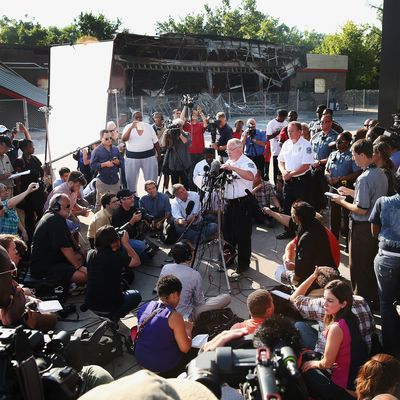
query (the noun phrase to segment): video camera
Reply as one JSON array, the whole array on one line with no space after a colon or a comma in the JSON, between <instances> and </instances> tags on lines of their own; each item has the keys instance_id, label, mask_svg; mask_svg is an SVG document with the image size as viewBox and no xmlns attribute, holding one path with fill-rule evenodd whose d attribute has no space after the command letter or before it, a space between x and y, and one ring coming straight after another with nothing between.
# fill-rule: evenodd
<instances>
[{"instance_id":1,"label":"video camera","mask_svg":"<svg viewBox=\"0 0 400 400\"><path fill-rule=\"evenodd\" d=\"M106 336L106 330L112 330L111 321L104 321L92 335L85 329L78 329L73 336L64 331L54 334L50 332L46 335L39 331L26 329L21 326L14 329L0 328L0 400L36 399L40 400L47 399L67 400L76 399L80 396L83 381L78 373L84 365L95 364L105 364L109 362L115 357L122 354L122 342L119 336Z\"/></svg>"},{"instance_id":2,"label":"video camera","mask_svg":"<svg viewBox=\"0 0 400 400\"><path fill-rule=\"evenodd\" d=\"M174 123L170 120L168 120L165 122L165 126L168 131L171 135L172 136L179 136L181 132L181 129L180 124L172 124Z\"/></svg>"},{"instance_id":3,"label":"video camera","mask_svg":"<svg viewBox=\"0 0 400 400\"><path fill-rule=\"evenodd\" d=\"M0 328L0 399L18 399L26 398L25 393L44 392L44 397L40 398L74 399L78 397L82 381L78 373L83 366L82 353L79 339L72 337L66 332L62 331L46 340L44 334L38 331L25 329L21 326L15 329Z\"/></svg>"},{"instance_id":4,"label":"video camera","mask_svg":"<svg viewBox=\"0 0 400 400\"><path fill-rule=\"evenodd\" d=\"M189 94L185 94L182 96L181 103L183 105L185 105L190 108L193 108L195 103L195 98L190 96Z\"/></svg>"},{"instance_id":5,"label":"video camera","mask_svg":"<svg viewBox=\"0 0 400 400\"><path fill-rule=\"evenodd\" d=\"M250 124L248 125L247 126L247 130L248 134L252 140L255 137L256 133L256 129L255 125L251 124Z\"/></svg>"},{"instance_id":6,"label":"video camera","mask_svg":"<svg viewBox=\"0 0 400 400\"><path fill-rule=\"evenodd\" d=\"M229 347L218 348L214 351L203 353L189 363L187 370L187 379L196 381L206 386L219 398L221 397L221 384L225 382L236 387L238 382L242 382L239 386L243 396L247 400L275 399L296 400L308 399L308 394L306 386L297 367L297 358L292 348L288 346L282 346L272 351L268 348L248 349L233 349Z\"/></svg>"},{"instance_id":7,"label":"video camera","mask_svg":"<svg viewBox=\"0 0 400 400\"><path fill-rule=\"evenodd\" d=\"M212 140L212 143L215 143L217 130L219 127L218 119L217 121L213 116L209 115L207 115L207 119L208 123L207 127L207 131L210 132Z\"/></svg>"}]
</instances>

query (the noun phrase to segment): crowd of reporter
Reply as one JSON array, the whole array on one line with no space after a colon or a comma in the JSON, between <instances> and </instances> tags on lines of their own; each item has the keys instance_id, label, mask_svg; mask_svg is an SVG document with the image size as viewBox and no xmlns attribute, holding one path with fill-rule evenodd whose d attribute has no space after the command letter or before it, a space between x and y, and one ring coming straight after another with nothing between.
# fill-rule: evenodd
<instances>
[{"instance_id":1,"label":"crowd of reporter","mask_svg":"<svg viewBox=\"0 0 400 400\"><path fill-rule=\"evenodd\" d=\"M174 244L170 254L176 263L164 265L156 286L158 299L140 306L138 313L138 328L134 339L135 355L141 366L166 378L175 378L198 353L192 349L192 330L202 312L226 307L232 299L225 294L205 299L201 279L191 267L195 244L213 240L217 233L216 214L218 206L211 201L207 215L201 211L210 194L202 192L201 185L216 158L252 189L251 194L226 200L227 206L245 201L253 211L245 216L270 228L279 223L285 228L277 239L290 239L276 277L284 286L293 288L289 301L299 320L295 323L277 316L272 295L265 289L256 290L248 296L249 319L221 333L203 347L200 352L213 351L255 332L255 346L277 347L272 331L285 338L296 354L299 367L311 398L330 399L371 399L382 392L399 396L399 346L396 337L400 323L396 307L399 285L400 239L396 222L399 213L400 175L396 174L400 161L400 140L397 133L380 127L377 120L369 120L353 134L343 129L326 106L318 106L315 119L308 124L299 122L296 111L279 110L263 132L254 118L235 121L233 130L223 112L217 113L215 123L201 108L184 105L183 110L174 110L173 121L165 125L162 113L153 113L154 125L144 122L141 112L134 112L132 122L125 127L121 136L112 120L100 134L98 143L77 153L78 171L60 168L59 177L52 185L48 170L34 154L34 146L29 133L21 123L22 140L15 140L16 132L0 125L0 191L2 207L0 213L1 275L1 325L12 327L21 323L28 327L46 331L55 328L56 315L36 313L34 305L41 301L17 281L19 264L36 280L49 280L68 289L81 287L85 294L85 305L96 313L104 313L117 320L138 307L142 300L139 290L134 290L134 268L147 262L158 250L149 237ZM228 264L237 256L240 263L251 250L251 237L243 230L237 233L225 232L234 243L223 250ZM340 277L339 271L341 239L349 251L351 283ZM377 355L379 340L371 310L381 310L383 353ZM80 215L86 217L92 212L86 243L82 243ZM138 198L137 183L140 169L144 174L146 195ZM205 147L205 131L211 132L211 148ZM240 277L248 268L245 262L236 269ZM241 160L248 164L246 169L234 166ZM10 174L25 171L29 173L15 178ZM158 178L163 175L163 191Z\"/></svg>"}]
</instances>

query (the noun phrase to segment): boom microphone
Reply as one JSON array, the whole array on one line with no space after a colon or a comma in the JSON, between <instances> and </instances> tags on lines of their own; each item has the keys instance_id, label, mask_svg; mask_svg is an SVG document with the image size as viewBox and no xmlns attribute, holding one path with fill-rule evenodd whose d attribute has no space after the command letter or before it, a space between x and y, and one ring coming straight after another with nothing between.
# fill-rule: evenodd
<instances>
[{"instance_id":1,"label":"boom microphone","mask_svg":"<svg viewBox=\"0 0 400 400\"><path fill-rule=\"evenodd\" d=\"M194 208L195 202L192 200L190 200L187 205L185 211L186 213L186 217L190 215L192 212Z\"/></svg>"},{"instance_id":2,"label":"boom microphone","mask_svg":"<svg viewBox=\"0 0 400 400\"><path fill-rule=\"evenodd\" d=\"M265 216L263 212L262 211L261 207L260 207L256 198L253 194L249 189L245 189L246 194L247 194L250 201L251 209L253 213L253 216L259 219L264 219Z\"/></svg>"}]
</instances>

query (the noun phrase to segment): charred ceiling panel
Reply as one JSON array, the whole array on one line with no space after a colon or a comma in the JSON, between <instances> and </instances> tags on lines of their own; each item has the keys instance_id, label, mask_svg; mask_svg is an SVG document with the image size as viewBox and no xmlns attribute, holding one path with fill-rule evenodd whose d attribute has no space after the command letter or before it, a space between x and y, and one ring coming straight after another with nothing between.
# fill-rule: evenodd
<instances>
[{"instance_id":1,"label":"charred ceiling panel","mask_svg":"<svg viewBox=\"0 0 400 400\"><path fill-rule=\"evenodd\" d=\"M268 90L275 88L280 88L285 80L294 74L296 70L305 66L305 53L301 48L294 46L277 45L265 42L213 36L170 34L158 36L146 36L127 34L119 34L115 40L114 59L125 66L126 70L134 71L134 83L127 82L127 92L138 94L142 94L158 89L163 93L182 93L186 91L197 92L206 88L210 93L231 90L230 76L240 76L240 85L249 91ZM132 75L131 71L128 76Z\"/></svg>"}]
</instances>

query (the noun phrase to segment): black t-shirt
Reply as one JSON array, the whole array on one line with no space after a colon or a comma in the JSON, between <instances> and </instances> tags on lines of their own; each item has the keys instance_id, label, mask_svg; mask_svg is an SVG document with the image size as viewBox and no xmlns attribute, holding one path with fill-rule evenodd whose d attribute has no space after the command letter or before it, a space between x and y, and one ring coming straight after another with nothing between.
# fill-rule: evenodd
<instances>
[{"instance_id":1,"label":"black t-shirt","mask_svg":"<svg viewBox=\"0 0 400 400\"><path fill-rule=\"evenodd\" d=\"M113 212L112 219L112 226L116 228L120 228L130 220L135 212L137 211L137 207L132 207L127 211L121 207L118 208L118 209ZM137 226L128 226L126 229L128 233L130 238L134 238L135 237L137 232L136 227Z\"/></svg>"},{"instance_id":2,"label":"black t-shirt","mask_svg":"<svg viewBox=\"0 0 400 400\"><path fill-rule=\"evenodd\" d=\"M31 248L31 271L33 275L43 276L50 269L52 265L59 263L69 263L60 249L63 248L73 247L70 232L66 223L66 220L58 214L48 210L40 220L37 225L33 236Z\"/></svg>"},{"instance_id":3,"label":"black t-shirt","mask_svg":"<svg viewBox=\"0 0 400 400\"><path fill-rule=\"evenodd\" d=\"M218 135L217 136L217 142L218 146L223 146L227 145L227 142L232 138L233 132L232 128L227 124L226 123L223 127L219 127L217 130ZM228 157L226 151L219 151L219 155L224 157Z\"/></svg>"},{"instance_id":4,"label":"black t-shirt","mask_svg":"<svg viewBox=\"0 0 400 400\"><path fill-rule=\"evenodd\" d=\"M121 285L121 274L122 270L129 266L131 258L123 250L113 251L110 248L105 250L90 250L87 256L87 270L88 274L86 294L86 303L89 308L96 311L111 312L119 308L123 301Z\"/></svg>"},{"instance_id":5,"label":"black t-shirt","mask_svg":"<svg viewBox=\"0 0 400 400\"><path fill-rule=\"evenodd\" d=\"M32 155L29 159L23 156L15 160L14 167L19 171L25 171L30 170L29 174L21 176L20 178L20 189L21 193L25 191L28 187L30 183L35 182L40 182L38 181L44 177L44 173L41 162L36 156ZM44 185L40 183L39 189L31 193L25 198L21 208L31 205L33 203L41 205L43 209L44 203Z\"/></svg>"}]
</instances>

